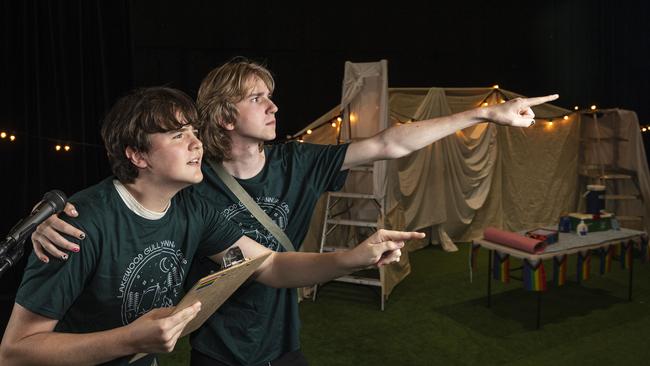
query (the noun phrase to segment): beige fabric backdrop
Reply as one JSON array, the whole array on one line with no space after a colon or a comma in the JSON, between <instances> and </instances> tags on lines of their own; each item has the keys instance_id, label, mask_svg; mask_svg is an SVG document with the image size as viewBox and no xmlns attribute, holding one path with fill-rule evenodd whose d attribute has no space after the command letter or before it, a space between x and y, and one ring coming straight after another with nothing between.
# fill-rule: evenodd
<instances>
[{"instance_id":1,"label":"beige fabric backdrop","mask_svg":"<svg viewBox=\"0 0 650 366\"><path fill-rule=\"evenodd\" d=\"M485 123L458 132L406 157L387 162L387 226L398 229L427 231L430 240L408 244L411 251L442 240L466 241L480 237L487 226L494 226L512 231L557 223L558 216L564 212L575 212L580 204L585 182L580 180L578 168L580 152L581 120L589 117L547 104L533 109L537 117L535 126L528 128L511 128ZM391 124L442 116L481 106L481 102L497 103L501 100L515 98L518 94L503 89L481 88L390 88L389 95ZM644 197L650 197L650 178L635 112L615 110L606 112L599 125L618 124L629 143L621 146L621 160L623 165L639 172L640 188ZM312 224L303 246L307 250L317 250L322 230L323 207L319 206L312 220ZM304 140L322 143L335 143L336 129L324 125ZM393 273L387 280L391 290L411 269L407 261L388 271ZM649 204L625 210L644 213L647 221L650 217ZM586 159L596 159L593 151ZM555 117L551 127L548 117ZM562 115L569 115L569 120L562 119ZM631 192L634 187L622 187Z\"/></svg>"}]
</instances>

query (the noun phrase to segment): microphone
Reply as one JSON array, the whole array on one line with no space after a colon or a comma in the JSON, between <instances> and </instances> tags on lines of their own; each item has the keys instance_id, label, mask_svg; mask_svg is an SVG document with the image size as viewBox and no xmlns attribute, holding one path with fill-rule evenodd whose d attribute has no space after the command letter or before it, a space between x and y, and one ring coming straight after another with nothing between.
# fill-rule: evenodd
<instances>
[{"instance_id":1,"label":"microphone","mask_svg":"<svg viewBox=\"0 0 650 366\"><path fill-rule=\"evenodd\" d=\"M45 194L42 200L28 216L16 224L0 245L0 258L4 257L9 250L26 239L36 227L52 215L60 213L64 208L67 201L67 197L61 190L51 190Z\"/></svg>"}]
</instances>

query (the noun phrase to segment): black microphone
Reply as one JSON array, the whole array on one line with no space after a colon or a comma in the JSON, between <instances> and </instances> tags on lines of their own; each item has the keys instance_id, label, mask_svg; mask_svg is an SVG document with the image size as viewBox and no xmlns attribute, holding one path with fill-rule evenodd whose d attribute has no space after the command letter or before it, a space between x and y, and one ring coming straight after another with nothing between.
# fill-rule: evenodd
<instances>
[{"instance_id":1,"label":"black microphone","mask_svg":"<svg viewBox=\"0 0 650 366\"><path fill-rule=\"evenodd\" d=\"M30 235L36 227L52 215L60 213L64 208L67 201L66 195L59 190L53 190L46 193L40 203L34 209L29 216L19 222L11 229L4 242L0 243L0 258L6 255L7 252L17 244L20 243Z\"/></svg>"}]
</instances>

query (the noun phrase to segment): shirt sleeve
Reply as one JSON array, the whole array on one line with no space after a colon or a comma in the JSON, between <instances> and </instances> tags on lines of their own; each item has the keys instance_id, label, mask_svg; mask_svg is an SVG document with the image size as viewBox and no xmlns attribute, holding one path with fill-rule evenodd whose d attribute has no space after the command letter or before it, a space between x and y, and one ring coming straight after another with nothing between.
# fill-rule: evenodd
<instances>
[{"instance_id":1,"label":"shirt sleeve","mask_svg":"<svg viewBox=\"0 0 650 366\"><path fill-rule=\"evenodd\" d=\"M61 320L68 310L79 296L93 273L96 264L95 247L93 240L92 232L82 226L71 222L77 227L89 235L81 244L78 239L67 237L70 241L80 245L83 249L77 253L70 253L68 260L64 261L60 259L51 257L49 263L43 263L32 253L29 258L22 281L16 296L16 303L37 314L52 319Z\"/></svg>"},{"instance_id":2,"label":"shirt sleeve","mask_svg":"<svg viewBox=\"0 0 650 366\"><path fill-rule=\"evenodd\" d=\"M225 250L231 246L243 236L241 229L233 223L227 220L225 216L216 210L216 208L211 207L206 199L201 199L200 206L203 213L203 217L205 221L205 228L197 254L200 256L212 256Z\"/></svg>"},{"instance_id":3,"label":"shirt sleeve","mask_svg":"<svg viewBox=\"0 0 650 366\"><path fill-rule=\"evenodd\" d=\"M296 158L301 160L300 165L309 172L312 186L317 192L321 193L327 191L338 191L343 187L349 171L348 170L342 171L341 170L349 144L333 145L323 145L304 143L296 143Z\"/></svg>"}]
</instances>

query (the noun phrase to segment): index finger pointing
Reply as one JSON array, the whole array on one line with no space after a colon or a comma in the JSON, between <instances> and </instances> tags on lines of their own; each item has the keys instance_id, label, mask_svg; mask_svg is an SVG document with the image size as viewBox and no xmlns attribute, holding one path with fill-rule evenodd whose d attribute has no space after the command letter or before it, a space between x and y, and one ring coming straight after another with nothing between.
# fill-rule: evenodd
<instances>
[{"instance_id":1,"label":"index finger pointing","mask_svg":"<svg viewBox=\"0 0 650 366\"><path fill-rule=\"evenodd\" d=\"M526 98L525 101L528 106L534 106L549 102L555 100L559 98L559 94L551 94L553 95L549 95L540 97Z\"/></svg>"},{"instance_id":2,"label":"index finger pointing","mask_svg":"<svg viewBox=\"0 0 650 366\"><path fill-rule=\"evenodd\" d=\"M384 239L386 240L399 241L403 241L416 239L420 239L425 237L425 233L415 232L407 232L397 231L386 230L384 233Z\"/></svg>"}]
</instances>

